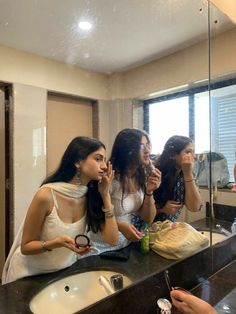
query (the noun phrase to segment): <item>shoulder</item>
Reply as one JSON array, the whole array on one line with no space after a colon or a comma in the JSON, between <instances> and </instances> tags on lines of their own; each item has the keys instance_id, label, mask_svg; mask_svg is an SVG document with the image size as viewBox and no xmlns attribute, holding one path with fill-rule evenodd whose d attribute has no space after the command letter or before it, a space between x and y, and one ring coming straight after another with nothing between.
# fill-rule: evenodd
<instances>
[{"instance_id":1,"label":"shoulder","mask_svg":"<svg viewBox=\"0 0 236 314\"><path fill-rule=\"evenodd\" d=\"M33 200L39 204L40 205L48 205L52 204L52 198L51 189L47 187L41 187L36 193Z\"/></svg>"}]
</instances>

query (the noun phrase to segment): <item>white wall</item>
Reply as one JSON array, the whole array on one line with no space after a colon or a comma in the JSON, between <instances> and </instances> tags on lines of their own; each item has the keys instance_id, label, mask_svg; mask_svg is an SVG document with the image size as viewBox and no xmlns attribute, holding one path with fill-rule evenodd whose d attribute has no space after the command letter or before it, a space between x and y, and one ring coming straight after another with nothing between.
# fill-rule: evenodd
<instances>
[{"instance_id":1,"label":"white wall","mask_svg":"<svg viewBox=\"0 0 236 314\"><path fill-rule=\"evenodd\" d=\"M110 154L114 139L118 132L123 129L128 127L131 128L133 127L133 121L132 100L116 99L117 100L103 101L99 101L98 104L98 123L99 127L98 132L99 139L106 144L107 152L108 157Z\"/></svg>"},{"instance_id":2,"label":"white wall","mask_svg":"<svg viewBox=\"0 0 236 314\"><path fill-rule=\"evenodd\" d=\"M0 45L0 80L7 82L24 84L43 88L47 90L78 96L99 99L108 99L108 76L98 73L84 70L78 67L66 64L35 55L11 48Z\"/></svg>"},{"instance_id":3,"label":"white wall","mask_svg":"<svg viewBox=\"0 0 236 314\"><path fill-rule=\"evenodd\" d=\"M15 83L13 87L14 108L13 127L13 151L14 187L13 197L15 218L14 221L15 224L14 229L16 233L20 224L28 208L30 202L43 179L46 175L46 107L47 93L45 89Z\"/></svg>"}]
</instances>

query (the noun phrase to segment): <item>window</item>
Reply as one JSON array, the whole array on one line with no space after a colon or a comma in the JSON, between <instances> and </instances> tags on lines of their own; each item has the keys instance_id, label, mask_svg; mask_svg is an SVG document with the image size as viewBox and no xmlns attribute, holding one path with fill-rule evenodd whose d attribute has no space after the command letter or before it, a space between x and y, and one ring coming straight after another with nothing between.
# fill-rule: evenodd
<instances>
[{"instance_id":1,"label":"window","mask_svg":"<svg viewBox=\"0 0 236 314\"><path fill-rule=\"evenodd\" d=\"M195 121L194 135L195 141L194 140L195 146L195 153L201 153L205 151L209 151L210 145L210 133L209 106L209 95L208 90L207 92L197 93L194 96L194 109L195 109L194 113L195 117L194 121Z\"/></svg>"},{"instance_id":2,"label":"window","mask_svg":"<svg viewBox=\"0 0 236 314\"><path fill-rule=\"evenodd\" d=\"M152 154L161 154L164 145L168 138L173 135L182 135L191 137L195 144L195 153L201 153L210 150L210 143L211 145L211 151L220 152L226 157L230 173L230 181L234 182L233 170L236 154L236 79L232 79L223 82L217 83L211 86L210 103L209 98L208 86L192 89L186 91L164 96L144 102L144 128L150 135L152 143ZM211 104L211 122L210 119L210 112L209 107ZM211 144L210 142L210 124L211 125Z\"/></svg>"},{"instance_id":3,"label":"window","mask_svg":"<svg viewBox=\"0 0 236 314\"><path fill-rule=\"evenodd\" d=\"M231 86L220 88L212 92L212 120L212 150L214 151L221 152L225 156L227 160L230 173L230 181L234 181L233 169L235 161L236 153L236 84Z\"/></svg>"},{"instance_id":4,"label":"window","mask_svg":"<svg viewBox=\"0 0 236 314\"><path fill-rule=\"evenodd\" d=\"M189 127L188 114L189 116L188 107L188 97L181 97L179 98L173 99L160 102L157 106L156 103L151 104L149 108L149 132L151 136L152 140L152 149L153 153L159 154L162 150L164 145L168 138L174 134L179 134L183 135L188 136L189 132ZM179 122L178 116L181 116L181 123ZM171 115L169 114L171 111Z\"/></svg>"}]
</instances>

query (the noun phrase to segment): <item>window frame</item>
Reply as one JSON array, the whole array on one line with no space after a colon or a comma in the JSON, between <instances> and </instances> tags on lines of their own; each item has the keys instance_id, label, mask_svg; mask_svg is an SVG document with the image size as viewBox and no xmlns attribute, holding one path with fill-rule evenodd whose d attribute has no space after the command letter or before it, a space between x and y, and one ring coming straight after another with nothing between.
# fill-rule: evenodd
<instances>
[{"instance_id":1,"label":"window frame","mask_svg":"<svg viewBox=\"0 0 236 314\"><path fill-rule=\"evenodd\" d=\"M165 101L182 97L188 97L189 119L189 137L195 142L195 106L194 99L195 99L194 95L200 93L209 91L209 104L211 107L211 91L226 87L233 85L236 85L236 77L234 78L226 79L221 81L208 84L197 87L191 88L181 91L164 95L162 96L146 100L143 103L143 123L144 129L149 135L149 105ZM211 113L210 118L209 124L211 129L211 124L212 120ZM211 138L210 141L211 143Z\"/></svg>"},{"instance_id":2,"label":"window frame","mask_svg":"<svg viewBox=\"0 0 236 314\"><path fill-rule=\"evenodd\" d=\"M143 103L143 123L144 129L148 134L149 132L149 105L155 103L166 101L173 99L176 99L181 97L188 96L189 98L189 136L194 142L195 138L195 134L194 127L195 123L194 108L195 104L194 103L194 95L198 93L209 91L209 92L213 90L233 85L236 85L236 78L230 78L232 79L227 79L222 81L209 84L203 85L199 87L190 88L182 91L164 95L162 96L146 100ZM210 94L209 93L209 98L210 98Z\"/></svg>"}]
</instances>

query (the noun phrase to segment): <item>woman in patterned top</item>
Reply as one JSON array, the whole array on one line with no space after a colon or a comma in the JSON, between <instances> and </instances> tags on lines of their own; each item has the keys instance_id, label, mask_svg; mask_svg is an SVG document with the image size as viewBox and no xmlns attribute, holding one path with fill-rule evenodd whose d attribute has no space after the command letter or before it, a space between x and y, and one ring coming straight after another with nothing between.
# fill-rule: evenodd
<instances>
[{"instance_id":1,"label":"woman in patterned top","mask_svg":"<svg viewBox=\"0 0 236 314\"><path fill-rule=\"evenodd\" d=\"M202 207L201 198L193 175L194 153L192 141L189 137L175 135L168 139L165 145L162 153L155 163L155 166L162 172L162 181L159 189L155 190L153 195L156 203L157 213L155 221L163 221L167 219L175 222L179 216L184 205L185 205L187 209L193 212L199 211Z\"/></svg>"}]
</instances>

